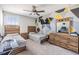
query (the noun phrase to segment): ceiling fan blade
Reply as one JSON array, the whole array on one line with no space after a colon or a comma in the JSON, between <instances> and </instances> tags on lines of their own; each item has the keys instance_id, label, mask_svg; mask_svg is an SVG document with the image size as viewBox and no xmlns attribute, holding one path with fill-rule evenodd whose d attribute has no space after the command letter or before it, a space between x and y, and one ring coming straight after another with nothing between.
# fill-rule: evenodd
<instances>
[{"instance_id":1,"label":"ceiling fan blade","mask_svg":"<svg viewBox=\"0 0 79 59\"><path fill-rule=\"evenodd\" d=\"M40 13L39 15L37 11L36 14L36 15L40 16Z\"/></svg>"},{"instance_id":2,"label":"ceiling fan blade","mask_svg":"<svg viewBox=\"0 0 79 59\"><path fill-rule=\"evenodd\" d=\"M38 12L46 12L43 10L39 11L35 11Z\"/></svg>"},{"instance_id":3,"label":"ceiling fan blade","mask_svg":"<svg viewBox=\"0 0 79 59\"><path fill-rule=\"evenodd\" d=\"M34 11L24 10L22 11L32 12Z\"/></svg>"},{"instance_id":4,"label":"ceiling fan blade","mask_svg":"<svg viewBox=\"0 0 79 59\"><path fill-rule=\"evenodd\" d=\"M65 9L65 8L58 10L55 12L59 13L63 12Z\"/></svg>"}]
</instances>

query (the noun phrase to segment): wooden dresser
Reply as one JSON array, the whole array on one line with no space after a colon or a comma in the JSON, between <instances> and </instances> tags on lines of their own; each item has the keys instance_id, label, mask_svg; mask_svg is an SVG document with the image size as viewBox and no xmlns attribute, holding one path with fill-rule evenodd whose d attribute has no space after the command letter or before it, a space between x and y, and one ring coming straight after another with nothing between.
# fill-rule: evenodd
<instances>
[{"instance_id":1,"label":"wooden dresser","mask_svg":"<svg viewBox=\"0 0 79 59\"><path fill-rule=\"evenodd\" d=\"M52 33L49 35L49 40L47 41L55 45L68 49L77 53L79 53L79 37L77 36L72 36L68 34L60 33Z\"/></svg>"}]
</instances>

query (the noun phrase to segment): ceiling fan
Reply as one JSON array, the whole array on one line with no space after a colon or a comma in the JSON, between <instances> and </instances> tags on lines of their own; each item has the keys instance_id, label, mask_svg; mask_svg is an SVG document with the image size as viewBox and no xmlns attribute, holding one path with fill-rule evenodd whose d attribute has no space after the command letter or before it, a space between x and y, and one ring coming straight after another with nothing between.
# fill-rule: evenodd
<instances>
[{"instance_id":1,"label":"ceiling fan","mask_svg":"<svg viewBox=\"0 0 79 59\"><path fill-rule=\"evenodd\" d=\"M32 8L32 10L31 11L27 10L23 10L26 11L35 13L34 14L35 16L35 14L39 16L41 15L38 13L46 12L43 10L38 10L36 9L37 7L33 5ZM32 16L32 13L31 14Z\"/></svg>"}]
</instances>

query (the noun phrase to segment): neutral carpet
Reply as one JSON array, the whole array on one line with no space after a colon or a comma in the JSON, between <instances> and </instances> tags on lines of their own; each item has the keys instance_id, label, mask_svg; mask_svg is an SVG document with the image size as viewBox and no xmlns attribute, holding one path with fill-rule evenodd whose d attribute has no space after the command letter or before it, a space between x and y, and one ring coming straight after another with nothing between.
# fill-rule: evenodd
<instances>
[{"instance_id":1,"label":"neutral carpet","mask_svg":"<svg viewBox=\"0 0 79 59\"><path fill-rule=\"evenodd\" d=\"M28 39L26 43L27 50L20 53L17 55L77 55L77 54L73 52L63 48L53 45L47 42L46 42L42 44L37 43L29 39Z\"/></svg>"}]
</instances>

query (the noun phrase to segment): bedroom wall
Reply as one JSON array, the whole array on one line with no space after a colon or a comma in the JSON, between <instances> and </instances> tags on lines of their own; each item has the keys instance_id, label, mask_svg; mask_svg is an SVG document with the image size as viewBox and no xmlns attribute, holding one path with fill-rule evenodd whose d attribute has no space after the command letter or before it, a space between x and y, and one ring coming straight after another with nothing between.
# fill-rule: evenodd
<instances>
[{"instance_id":1,"label":"bedroom wall","mask_svg":"<svg viewBox=\"0 0 79 59\"><path fill-rule=\"evenodd\" d=\"M56 14L55 11L61 9L65 7L70 7L68 8L73 9L79 7L79 5L74 5L72 4L68 5L70 4L65 5L67 4L61 5L63 4L56 4L58 5L53 6L55 5L49 5L51 6L47 5L45 8L45 5L43 9L46 9L49 14L48 14L43 17L53 17L53 19ZM79 26L78 28L79 24L79 18L77 18L71 11L69 12L65 15L65 17L69 17L67 16L73 17L74 23L74 27L79 34ZM54 27L53 32L56 32L56 26L54 24L56 23L54 22L53 22L52 27L53 29Z\"/></svg>"},{"instance_id":2,"label":"bedroom wall","mask_svg":"<svg viewBox=\"0 0 79 59\"><path fill-rule=\"evenodd\" d=\"M70 20L73 20L73 25L77 33L79 33L79 26L78 28L79 24L79 19L75 14L70 11L70 12L65 15L65 17L69 16L74 18Z\"/></svg>"},{"instance_id":3,"label":"bedroom wall","mask_svg":"<svg viewBox=\"0 0 79 59\"><path fill-rule=\"evenodd\" d=\"M27 32L28 30L28 26L35 26L35 21L34 20L36 19L23 16L20 16L20 19L19 24L21 28L21 30L20 28L21 32Z\"/></svg>"},{"instance_id":4,"label":"bedroom wall","mask_svg":"<svg viewBox=\"0 0 79 59\"><path fill-rule=\"evenodd\" d=\"M0 35L4 35L4 31L3 22L3 12L0 6Z\"/></svg>"},{"instance_id":5,"label":"bedroom wall","mask_svg":"<svg viewBox=\"0 0 79 59\"><path fill-rule=\"evenodd\" d=\"M3 23L3 16L2 9L0 9L0 23L1 27Z\"/></svg>"},{"instance_id":6,"label":"bedroom wall","mask_svg":"<svg viewBox=\"0 0 79 59\"><path fill-rule=\"evenodd\" d=\"M9 12L3 12L4 15L4 25L8 24L5 22L6 19L10 19L11 20L12 19L13 22L16 21L15 25L19 25L20 26L20 31L22 34L23 32L27 32L28 26L35 26L35 24L34 24L34 18L31 18L26 16L18 15L18 14L14 14ZM14 23L13 24L14 24Z\"/></svg>"},{"instance_id":7,"label":"bedroom wall","mask_svg":"<svg viewBox=\"0 0 79 59\"><path fill-rule=\"evenodd\" d=\"M65 17L73 17L73 19L70 19L74 21L73 24L74 27L77 33L79 33L79 26L78 28L79 24L79 18L74 14L70 11L63 16ZM55 12L54 12L50 14L49 17L54 17L55 16ZM55 28L55 26L51 26L54 28ZM55 30L54 32L56 32ZM55 24L55 23L54 22L54 24Z\"/></svg>"}]
</instances>

